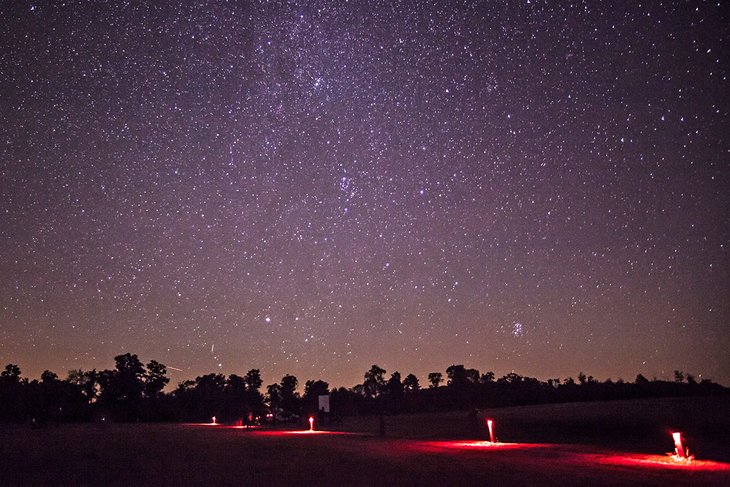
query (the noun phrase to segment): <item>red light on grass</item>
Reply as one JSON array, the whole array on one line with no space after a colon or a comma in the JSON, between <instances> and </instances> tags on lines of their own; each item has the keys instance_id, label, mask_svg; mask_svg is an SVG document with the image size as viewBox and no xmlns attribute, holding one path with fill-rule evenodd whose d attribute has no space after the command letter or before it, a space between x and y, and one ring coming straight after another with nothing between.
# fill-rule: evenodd
<instances>
[{"instance_id":1,"label":"red light on grass","mask_svg":"<svg viewBox=\"0 0 730 487\"><path fill-rule=\"evenodd\" d=\"M216 416L212 416L212 420L211 423L213 424L217 424Z\"/></svg>"},{"instance_id":2,"label":"red light on grass","mask_svg":"<svg viewBox=\"0 0 730 487\"><path fill-rule=\"evenodd\" d=\"M675 447L673 458L678 461L683 461L687 462L692 461L694 457L690 453L689 449L683 443L682 438L682 434L679 432L673 432L672 435Z\"/></svg>"},{"instance_id":3,"label":"red light on grass","mask_svg":"<svg viewBox=\"0 0 730 487\"><path fill-rule=\"evenodd\" d=\"M291 436L302 436L306 437L315 436L328 436L332 435L355 436L362 434L356 433L338 432L323 430L313 430L306 429L302 430L280 430L276 431L268 430L260 430L251 433L260 436L282 437Z\"/></svg>"},{"instance_id":4,"label":"red light on grass","mask_svg":"<svg viewBox=\"0 0 730 487\"><path fill-rule=\"evenodd\" d=\"M703 471L730 472L730 464L715 461L705 460L697 460L679 459L673 455L663 455L623 454L614 454L610 455L583 455L587 461L603 464L625 466L634 466L648 468L678 470Z\"/></svg>"},{"instance_id":5,"label":"red light on grass","mask_svg":"<svg viewBox=\"0 0 730 487\"><path fill-rule=\"evenodd\" d=\"M424 441L414 442L410 444L410 448L421 451L458 450L471 450L492 451L496 452L501 451L513 451L541 449L549 449L554 447L550 444L507 443L485 441L487 440L469 441L452 440L450 441Z\"/></svg>"},{"instance_id":6,"label":"red light on grass","mask_svg":"<svg viewBox=\"0 0 730 487\"><path fill-rule=\"evenodd\" d=\"M309 431L314 431L314 418L311 416L310 416L308 421L310 426Z\"/></svg>"}]
</instances>

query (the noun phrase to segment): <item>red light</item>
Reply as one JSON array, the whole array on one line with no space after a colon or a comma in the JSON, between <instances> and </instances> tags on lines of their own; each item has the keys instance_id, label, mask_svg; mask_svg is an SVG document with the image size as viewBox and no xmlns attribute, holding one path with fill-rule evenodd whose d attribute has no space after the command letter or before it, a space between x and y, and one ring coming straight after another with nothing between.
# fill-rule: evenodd
<instances>
[{"instance_id":1,"label":"red light","mask_svg":"<svg viewBox=\"0 0 730 487\"><path fill-rule=\"evenodd\" d=\"M216 417L217 416L212 416L212 424L217 424Z\"/></svg>"},{"instance_id":2,"label":"red light","mask_svg":"<svg viewBox=\"0 0 730 487\"><path fill-rule=\"evenodd\" d=\"M675 447L675 454L676 456L681 458L685 458L685 452L682 443L681 433L677 432L673 432L672 435L674 441Z\"/></svg>"},{"instance_id":3,"label":"red light","mask_svg":"<svg viewBox=\"0 0 730 487\"><path fill-rule=\"evenodd\" d=\"M314 419L311 415L309 418L310 431L314 431Z\"/></svg>"},{"instance_id":4,"label":"red light","mask_svg":"<svg viewBox=\"0 0 730 487\"><path fill-rule=\"evenodd\" d=\"M694 460L694 456L690 454L689 448L684 445L682 439L682 434L679 432L673 432L672 435L675 447L674 454L672 457L675 461L690 462Z\"/></svg>"},{"instance_id":5,"label":"red light","mask_svg":"<svg viewBox=\"0 0 730 487\"><path fill-rule=\"evenodd\" d=\"M490 441L491 443L495 443L495 439L493 427L493 420L491 419L487 419L487 424L489 432L490 437Z\"/></svg>"}]
</instances>

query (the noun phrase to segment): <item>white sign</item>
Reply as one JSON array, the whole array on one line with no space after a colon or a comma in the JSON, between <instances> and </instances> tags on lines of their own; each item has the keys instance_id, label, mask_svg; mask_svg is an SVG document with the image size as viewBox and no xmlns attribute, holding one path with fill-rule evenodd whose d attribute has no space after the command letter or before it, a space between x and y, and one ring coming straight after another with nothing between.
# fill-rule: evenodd
<instances>
[{"instance_id":1,"label":"white sign","mask_svg":"<svg viewBox=\"0 0 730 487\"><path fill-rule=\"evenodd\" d=\"M321 412L329 413L330 411L330 396L328 395L319 395L318 398L318 410Z\"/></svg>"}]
</instances>

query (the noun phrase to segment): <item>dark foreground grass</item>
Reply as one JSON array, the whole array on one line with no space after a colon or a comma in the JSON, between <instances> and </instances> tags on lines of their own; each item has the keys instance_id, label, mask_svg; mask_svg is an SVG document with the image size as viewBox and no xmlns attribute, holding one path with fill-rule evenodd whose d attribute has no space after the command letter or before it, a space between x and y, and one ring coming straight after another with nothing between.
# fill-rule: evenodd
<instances>
[{"instance_id":1,"label":"dark foreground grass","mask_svg":"<svg viewBox=\"0 0 730 487\"><path fill-rule=\"evenodd\" d=\"M635 456L636 449L611 450L594 442L586 446L571 444L574 437L570 432L555 440L506 438L515 435L532 436L520 426L551 428L574 418L578 425L601 424L601 416L614 417L630 409L634 412L649 408L647 403L628 403L616 410L616 404L595 403L532 408L511 408L488 412L504 427L501 440L521 443L494 449L452 439L468 437L470 433L465 413L386 417L386 438L379 438L377 418L349 419L343 427L366 434L290 434L285 431L248 431L240 429L194 425L66 425L36 430L16 427L0 429L0 485L492 485L560 484L583 485L589 483L601 485L730 485L730 466L726 464L699 464L695 467L685 468L661 463L662 457ZM665 441L651 452L660 454L672 446ZM704 405L709 415L724 404L708 404ZM654 406L669 407L659 400Z\"/></svg>"}]
</instances>

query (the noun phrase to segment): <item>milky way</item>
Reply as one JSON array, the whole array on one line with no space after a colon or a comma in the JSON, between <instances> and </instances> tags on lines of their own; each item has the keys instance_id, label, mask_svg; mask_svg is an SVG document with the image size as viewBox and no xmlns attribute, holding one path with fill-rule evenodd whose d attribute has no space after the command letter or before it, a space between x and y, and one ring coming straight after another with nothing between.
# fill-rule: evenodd
<instances>
[{"instance_id":1,"label":"milky way","mask_svg":"<svg viewBox=\"0 0 730 487\"><path fill-rule=\"evenodd\" d=\"M670 377L675 369L730 383L729 161L728 2L708 2L511 2L40 2L0 1L0 363L18 363L25 375L113 366L113 355L128 352L172 366L172 383L208 372L237 373L260 367L266 384L286 373L352 387L372 364L421 377L455 363L502 375L512 370L539 378L575 376L582 370L599 378Z\"/></svg>"}]
</instances>

